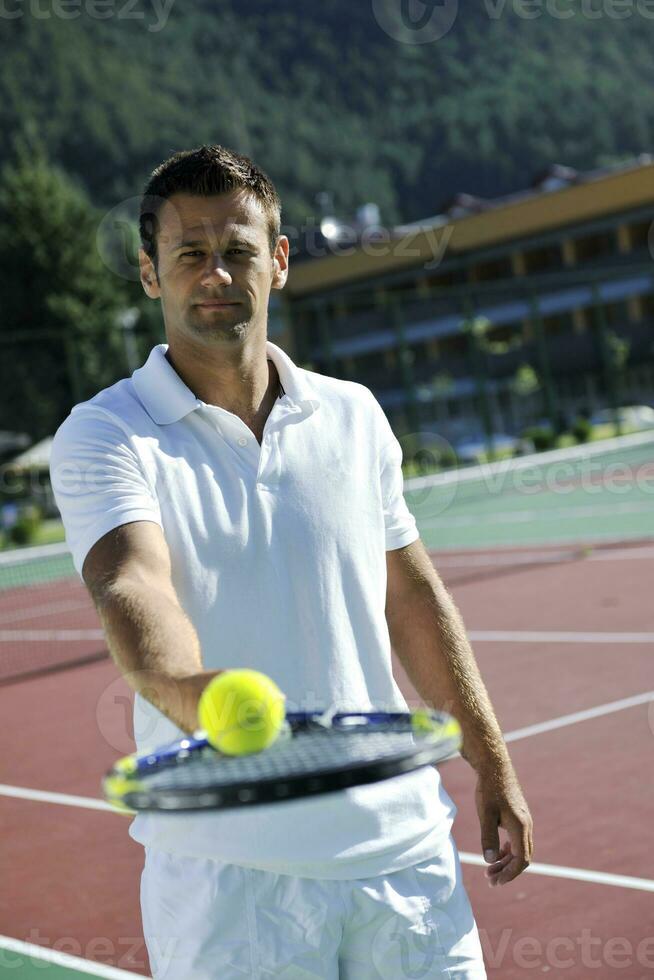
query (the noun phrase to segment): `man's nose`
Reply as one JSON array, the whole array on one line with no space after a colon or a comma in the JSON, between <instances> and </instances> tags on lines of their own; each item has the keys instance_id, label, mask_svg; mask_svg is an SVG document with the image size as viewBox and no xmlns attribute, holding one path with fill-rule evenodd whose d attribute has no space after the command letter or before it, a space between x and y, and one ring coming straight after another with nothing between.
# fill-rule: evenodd
<instances>
[{"instance_id":1,"label":"man's nose","mask_svg":"<svg viewBox=\"0 0 654 980\"><path fill-rule=\"evenodd\" d=\"M208 261L203 275L202 282L208 282L216 278L223 282L231 282L231 276L222 257L214 253Z\"/></svg>"}]
</instances>

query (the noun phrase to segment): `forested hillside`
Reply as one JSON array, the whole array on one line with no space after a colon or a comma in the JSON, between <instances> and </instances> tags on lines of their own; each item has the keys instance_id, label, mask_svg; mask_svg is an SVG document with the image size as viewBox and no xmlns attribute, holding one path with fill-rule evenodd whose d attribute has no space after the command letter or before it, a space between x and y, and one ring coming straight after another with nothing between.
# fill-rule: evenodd
<instances>
[{"instance_id":1,"label":"forested hillside","mask_svg":"<svg viewBox=\"0 0 654 980\"><path fill-rule=\"evenodd\" d=\"M400 0L331 1L320 4L287 0L174 0L166 20L161 0L117 0L108 20L90 16L90 0L60 2L57 17L44 0L26 2L0 21L0 428L28 432L34 439L50 434L76 402L124 375L163 333L159 306L146 299L138 281L134 233L126 253L119 232L115 255L101 249L99 233L118 214L131 216L149 171L171 153L206 142L221 142L251 156L274 178L284 202L283 225L298 227L317 212L316 194L330 191L338 216L347 219L361 203L376 201L386 225L433 216L457 190L491 197L527 186L535 174L557 160L583 170L652 149L654 130L654 61L651 57L654 22L638 14L620 21L609 15L589 18L590 0L582 0L585 13L566 20L547 14L530 21L500 0L462 1L453 27L430 44L405 44L379 25L378 8ZM125 314L132 323L137 351L131 351Z\"/></svg>"},{"instance_id":2,"label":"forested hillside","mask_svg":"<svg viewBox=\"0 0 654 980\"><path fill-rule=\"evenodd\" d=\"M565 0L542 6L542 16L528 20L517 3L462 2L454 26L443 38L426 44L400 43L383 31L374 14L375 3L340 0L311 4L303 0L176 0L163 27L149 1L135 5L117 2L109 19L94 19L80 3L76 17L34 17L25 3L21 16L0 22L0 126L3 136L0 163L11 153L12 136L34 120L50 157L86 188L93 203L104 208L138 193L150 169L173 151L205 142L222 142L254 157L278 184L285 204L284 221L297 222L314 209L316 192L332 191L337 211L344 217L365 201L377 201L385 223L413 220L436 213L445 199L460 190L488 197L526 186L535 172L557 160L582 169L651 149L654 139L654 20L645 18L635 2L626 19L616 19L617 4L589 3L570 2L571 20L546 12L567 10Z\"/></svg>"}]
</instances>

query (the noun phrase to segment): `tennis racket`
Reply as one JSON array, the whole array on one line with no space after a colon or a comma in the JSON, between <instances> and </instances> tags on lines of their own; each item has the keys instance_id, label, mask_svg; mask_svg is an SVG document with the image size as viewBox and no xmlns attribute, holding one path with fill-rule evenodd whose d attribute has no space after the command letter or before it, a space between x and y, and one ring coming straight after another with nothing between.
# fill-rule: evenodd
<instances>
[{"instance_id":1,"label":"tennis racket","mask_svg":"<svg viewBox=\"0 0 654 980\"><path fill-rule=\"evenodd\" d=\"M457 721L445 713L425 710L409 712L300 712L288 713L278 739L264 751L244 756L225 756L210 746L202 731L148 753L137 753L119 760L103 779L104 798L121 809L169 812L215 810L298 799L383 780L442 761L458 752L462 735Z\"/></svg>"}]
</instances>

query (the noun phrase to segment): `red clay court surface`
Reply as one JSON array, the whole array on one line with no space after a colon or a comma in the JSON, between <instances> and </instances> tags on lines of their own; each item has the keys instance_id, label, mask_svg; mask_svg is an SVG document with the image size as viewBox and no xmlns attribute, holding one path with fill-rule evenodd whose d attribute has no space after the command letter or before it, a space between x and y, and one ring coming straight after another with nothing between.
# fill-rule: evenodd
<instances>
[{"instance_id":1,"label":"red clay court surface","mask_svg":"<svg viewBox=\"0 0 654 980\"><path fill-rule=\"evenodd\" d=\"M652 666L654 607L651 596L653 543L590 550L530 548L511 552L433 554L434 561L459 605L504 732L511 736L511 753L534 817L536 849L533 868L505 888L489 889L480 865L479 829L474 806L474 774L462 759L451 760L442 770L445 785L459 807L454 833L463 858L464 876L480 930L490 979L505 980L544 975L571 980L614 978L641 980L654 976L654 861L650 839L654 813L654 720ZM128 817L74 805L0 796L5 885L0 902L0 933L138 973L148 974L138 901L141 849L127 835ZM105 661L27 679L0 688L0 703L6 736L0 781L11 786L98 799L100 774L129 747L129 694L112 663ZM29 623L43 630L58 630L64 610L51 609ZM411 704L418 702L399 665L397 678ZM598 880L583 880L587 871L598 873ZM542 723L542 731L520 731ZM98 628L91 615L88 629Z\"/></svg>"}]
</instances>

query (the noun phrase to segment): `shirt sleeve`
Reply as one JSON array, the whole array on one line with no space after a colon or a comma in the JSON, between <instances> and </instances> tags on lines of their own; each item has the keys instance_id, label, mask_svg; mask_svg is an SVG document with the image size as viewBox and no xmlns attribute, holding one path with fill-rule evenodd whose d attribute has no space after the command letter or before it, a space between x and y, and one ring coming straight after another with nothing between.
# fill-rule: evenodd
<instances>
[{"instance_id":1,"label":"shirt sleeve","mask_svg":"<svg viewBox=\"0 0 654 980\"><path fill-rule=\"evenodd\" d=\"M117 422L100 412L79 410L73 412L57 431L52 446L50 473L54 496L64 524L67 543L71 551L75 567L80 575L84 561L91 547L105 534L123 524L145 520L162 525L159 505L144 472L141 461L127 434Z\"/></svg>"},{"instance_id":2,"label":"shirt sleeve","mask_svg":"<svg viewBox=\"0 0 654 980\"><path fill-rule=\"evenodd\" d=\"M402 469L403 451L381 407L373 395L374 408L380 448L379 455L379 472L385 523L385 550L394 550L404 547L418 539L419 535L415 519L407 506L403 491L404 479Z\"/></svg>"}]
</instances>

